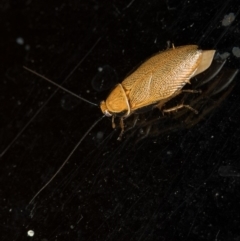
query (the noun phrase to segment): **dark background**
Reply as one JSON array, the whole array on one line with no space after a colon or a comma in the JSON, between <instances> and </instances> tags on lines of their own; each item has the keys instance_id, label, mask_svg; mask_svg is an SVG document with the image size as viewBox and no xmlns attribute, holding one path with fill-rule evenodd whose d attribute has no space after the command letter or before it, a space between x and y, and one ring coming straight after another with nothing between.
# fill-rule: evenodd
<instances>
[{"instance_id":1,"label":"dark background","mask_svg":"<svg viewBox=\"0 0 240 241\"><path fill-rule=\"evenodd\" d=\"M110 88L115 83L120 82L133 67L156 52L167 48L167 40L177 45L198 44L204 49L216 49L221 53L230 53L226 66L230 68L240 68L240 59L232 54L233 47L240 47L240 20L238 0L197 0L107 1L50 1L11 1L7 0L0 3L1 19L1 62L0 97L1 151L5 151L8 145L38 111L40 112L26 129L1 158L0 171L0 240L39 240L43 241L64 240L221 240L240 241L240 127L239 123L240 111L240 74L235 79L236 84L230 95L210 114L201 122L189 129L145 139L135 144L134 136L130 138L125 137L121 143L116 140L119 132L112 129L110 120L105 118L92 130L73 155L68 163L50 185L29 205L30 200L45 183L49 180L90 126L102 115L100 109L77 99L60 90L53 95L56 88L45 81L23 69L23 64L61 84L70 75L63 86L88 99L97 103L106 98ZM223 26L222 21L228 13L233 13L236 18L230 26ZM30 230L34 231L34 237L27 235ZM80 63L79 67L72 71Z\"/></svg>"}]
</instances>

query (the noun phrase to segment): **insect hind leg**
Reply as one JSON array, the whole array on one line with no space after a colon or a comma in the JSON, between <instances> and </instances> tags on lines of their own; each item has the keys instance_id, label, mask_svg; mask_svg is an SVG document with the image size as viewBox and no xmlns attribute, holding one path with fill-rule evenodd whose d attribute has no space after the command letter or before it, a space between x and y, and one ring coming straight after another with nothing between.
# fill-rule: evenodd
<instances>
[{"instance_id":1,"label":"insect hind leg","mask_svg":"<svg viewBox=\"0 0 240 241\"><path fill-rule=\"evenodd\" d=\"M202 90L195 90L188 89L184 90L181 90L180 93L196 93L201 94L202 92Z\"/></svg>"},{"instance_id":2,"label":"insect hind leg","mask_svg":"<svg viewBox=\"0 0 240 241\"><path fill-rule=\"evenodd\" d=\"M189 105L179 104L181 105L178 105L174 107L166 109L161 110L165 113L171 112L175 111L179 109L186 108L192 111L196 114L198 114L198 111L197 110L193 108Z\"/></svg>"}]
</instances>

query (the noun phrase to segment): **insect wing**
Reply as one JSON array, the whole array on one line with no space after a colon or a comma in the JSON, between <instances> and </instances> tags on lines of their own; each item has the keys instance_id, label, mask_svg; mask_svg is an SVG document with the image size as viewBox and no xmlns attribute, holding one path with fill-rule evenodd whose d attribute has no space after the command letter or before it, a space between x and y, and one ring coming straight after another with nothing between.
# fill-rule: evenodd
<instances>
[{"instance_id":1,"label":"insect wing","mask_svg":"<svg viewBox=\"0 0 240 241\"><path fill-rule=\"evenodd\" d=\"M197 50L198 46L194 45L189 45L171 49L160 53L152 57L145 62L133 73L125 79L122 83L123 88L125 89L128 94L130 105L132 110L134 110L171 97L174 93L183 87L195 73L201 60L202 50Z\"/></svg>"}]
</instances>

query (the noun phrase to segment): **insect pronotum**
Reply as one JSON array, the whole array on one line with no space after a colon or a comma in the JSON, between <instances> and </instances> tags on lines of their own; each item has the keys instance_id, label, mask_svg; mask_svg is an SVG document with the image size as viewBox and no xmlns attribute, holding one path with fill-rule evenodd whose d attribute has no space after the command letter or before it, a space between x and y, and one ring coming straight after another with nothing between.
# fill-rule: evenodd
<instances>
[{"instance_id":1,"label":"insect pronotum","mask_svg":"<svg viewBox=\"0 0 240 241\"><path fill-rule=\"evenodd\" d=\"M114 118L119 116L120 120L121 132L119 138L120 139L124 131L124 125L123 120L127 118L134 113L136 113L142 109L148 107L161 109L164 112L170 112L182 108L187 108L196 112L191 106L183 104L168 109L164 109L164 104L182 92L183 92L182 88L188 83L190 83L191 78L206 70L211 64L216 50L199 50L197 45L187 45L183 46L170 48L154 55L144 62L131 74L122 81L122 83L117 84L106 99L100 103L100 108L104 115L94 123L77 144L61 166L53 176L37 193L30 202L31 203L38 195L55 177L63 167L86 136L99 121L105 116L112 117L113 126L115 129ZM52 81L25 67L27 70L41 77L62 89L72 94L71 92L60 86ZM84 99L74 94L78 98L87 101ZM197 92L192 90L186 90L189 92Z\"/></svg>"}]
</instances>

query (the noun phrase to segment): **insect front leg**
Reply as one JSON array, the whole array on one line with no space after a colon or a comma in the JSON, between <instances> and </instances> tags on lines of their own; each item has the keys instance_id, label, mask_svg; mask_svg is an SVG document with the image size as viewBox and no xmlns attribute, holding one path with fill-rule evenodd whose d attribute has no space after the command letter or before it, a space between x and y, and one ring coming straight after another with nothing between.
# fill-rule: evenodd
<instances>
[{"instance_id":1,"label":"insect front leg","mask_svg":"<svg viewBox=\"0 0 240 241\"><path fill-rule=\"evenodd\" d=\"M121 131L119 137L116 139L119 141L121 141L123 133L124 133L124 124L123 117L120 118L120 123Z\"/></svg>"},{"instance_id":2,"label":"insect front leg","mask_svg":"<svg viewBox=\"0 0 240 241\"><path fill-rule=\"evenodd\" d=\"M180 105L167 109L163 110L163 112L170 112L175 111L182 108L186 108L190 110L196 114L198 114L198 111L197 110L193 108L189 105L180 104ZM202 90L194 90L190 89L186 89L184 90L179 90L179 91L176 95L183 93L189 93L196 94L194 93L201 94L202 92Z\"/></svg>"},{"instance_id":3,"label":"insect front leg","mask_svg":"<svg viewBox=\"0 0 240 241\"><path fill-rule=\"evenodd\" d=\"M114 121L115 116L113 114L112 119L112 128L115 129L116 127L116 125Z\"/></svg>"}]
</instances>

